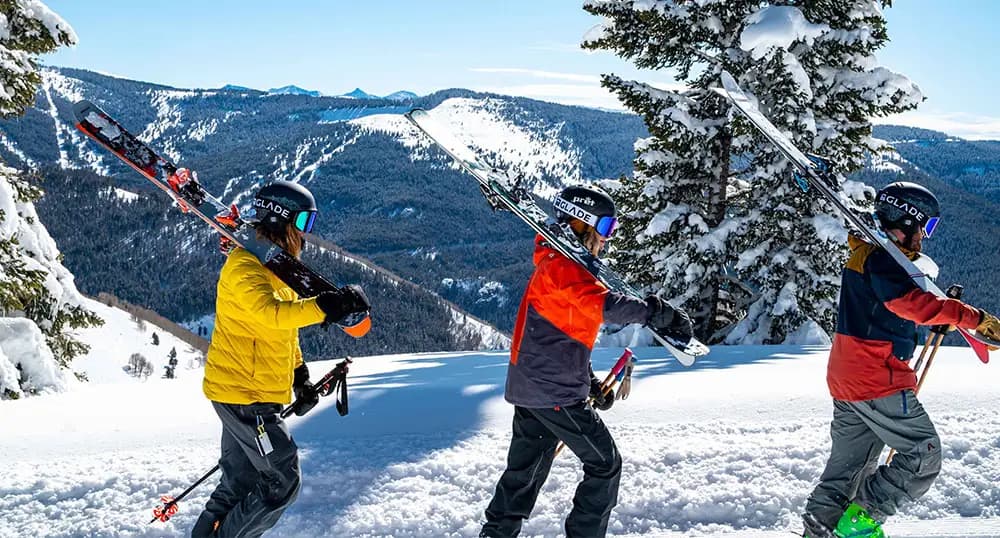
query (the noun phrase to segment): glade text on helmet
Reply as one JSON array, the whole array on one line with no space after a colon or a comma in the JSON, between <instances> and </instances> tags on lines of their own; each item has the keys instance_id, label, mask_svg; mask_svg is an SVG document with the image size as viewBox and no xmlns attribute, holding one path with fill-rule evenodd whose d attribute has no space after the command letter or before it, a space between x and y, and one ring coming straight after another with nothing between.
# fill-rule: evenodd
<instances>
[{"instance_id":1,"label":"glade text on helmet","mask_svg":"<svg viewBox=\"0 0 1000 538\"><path fill-rule=\"evenodd\" d=\"M921 222L925 221L927 217L922 211L908 202L904 201L893 195L885 193L881 193L878 201L885 202L914 217Z\"/></svg>"},{"instance_id":2,"label":"glade text on helmet","mask_svg":"<svg viewBox=\"0 0 1000 538\"><path fill-rule=\"evenodd\" d=\"M291 210L283 207L275 202L274 201L255 198L253 202L254 209L263 209L275 213L284 219L290 220L291 216Z\"/></svg>"}]
</instances>

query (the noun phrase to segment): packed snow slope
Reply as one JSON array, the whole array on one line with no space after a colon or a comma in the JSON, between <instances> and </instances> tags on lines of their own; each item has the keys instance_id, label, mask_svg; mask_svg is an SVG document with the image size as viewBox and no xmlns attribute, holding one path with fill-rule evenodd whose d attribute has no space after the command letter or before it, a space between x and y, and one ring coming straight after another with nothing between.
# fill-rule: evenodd
<instances>
[{"instance_id":1,"label":"packed snow slope","mask_svg":"<svg viewBox=\"0 0 1000 538\"><path fill-rule=\"evenodd\" d=\"M798 527L797 517L826 460L831 406L825 387L826 349L794 347L719 347L689 370L670 360L661 348L639 348L633 395L603 415L624 455L624 472L619 501L608 533L618 536L785 536ZM350 374L350 415L340 418L327 398L307 417L289 420L301 453L304 486L300 495L270 535L293 537L393 536L398 537L475 536L505 460L512 410L502 399L507 354L500 352L400 355L357 358ZM215 482L196 488L170 523L147 524L161 494L177 494L211 467L218 456L219 424L201 391L198 370L182 370L176 380L151 378L144 383L111 380L80 385L67 393L0 403L0 515L0 536L179 536L188 533ZM936 421L944 446L944 471L929 493L886 525L893 537L1000 535L1000 419L994 411L1000 404L1000 368L979 363L967 348L943 348L925 386L924 404ZM523 536L558 536L581 473L578 460L568 452L558 458ZM620 348L595 351L595 369L607 369L619 355ZM314 379L333 366L333 360L310 364Z\"/></svg>"}]
</instances>

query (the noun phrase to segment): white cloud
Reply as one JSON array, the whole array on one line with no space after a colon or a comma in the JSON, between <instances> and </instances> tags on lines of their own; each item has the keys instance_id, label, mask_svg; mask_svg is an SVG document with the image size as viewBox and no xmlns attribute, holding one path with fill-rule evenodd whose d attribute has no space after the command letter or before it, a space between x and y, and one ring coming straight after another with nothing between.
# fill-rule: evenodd
<instances>
[{"instance_id":1,"label":"white cloud","mask_svg":"<svg viewBox=\"0 0 1000 538\"><path fill-rule=\"evenodd\" d=\"M472 68L471 71L482 73L513 75L521 75L536 78L562 80L578 82L600 83L600 77L595 75L589 75L569 73L564 73L530 69L518 68L497 68L486 67L482 68Z\"/></svg>"},{"instance_id":2,"label":"white cloud","mask_svg":"<svg viewBox=\"0 0 1000 538\"><path fill-rule=\"evenodd\" d=\"M570 53L576 53L585 52L579 43L544 42L526 47L528 50L532 50L549 52Z\"/></svg>"},{"instance_id":3,"label":"white cloud","mask_svg":"<svg viewBox=\"0 0 1000 538\"><path fill-rule=\"evenodd\" d=\"M498 75L498 81L475 85L472 89L480 91L519 96L563 104L624 111L624 107L614 94L600 85L601 79L598 75L556 72L521 68L502 68L485 67L470 69L474 72L494 75ZM675 91L684 90L684 85L673 82L646 82L659 89ZM532 79L540 79L557 82L535 83Z\"/></svg>"},{"instance_id":4,"label":"white cloud","mask_svg":"<svg viewBox=\"0 0 1000 538\"><path fill-rule=\"evenodd\" d=\"M903 125L929 129L972 140L1000 140L1000 117L984 116L964 113L925 112L919 111L912 111L883 118L876 119L874 123Z\"/></svg>"},{"instance_id":5,"label":"white cloud","mask_svg":"<svg viewBox=\"0 0 1000 538\"><path fill-rule=\"evenodd\" d=\"M518 96L563 104L615 110L625 110L614 94L597 84L592 85L572 84L514 84L510 85L482 86L474 88L479 91Z\"/></svg>"}]
</instances>

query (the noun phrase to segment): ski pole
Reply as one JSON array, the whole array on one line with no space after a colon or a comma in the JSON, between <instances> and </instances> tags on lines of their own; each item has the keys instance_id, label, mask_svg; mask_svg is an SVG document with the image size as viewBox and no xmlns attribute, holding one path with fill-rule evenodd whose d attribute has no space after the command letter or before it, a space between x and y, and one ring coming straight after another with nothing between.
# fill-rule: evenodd
<instances>
[{"instance_id":1,"label":"ski pole","mask_svg":"<svg viewBox=\"0 0 1000 538\"><path fill-rule=\"evenodd\" d=\"M620 381L626 371L626 367L633 357L633 353L630 348L625 348L622 354L601 384L601 392L602 396L606 396L613 390L616 383ZM557 457L565 447L565 443L561 439L557 445L553 458ZM591 397L586 400L588 404L592 403L595 398Z\"/></svg>"},{"instance_id":2,"label":"ski pole","mask_svg":"<svg viewBox=\"0 0 1000 538\"><path fill-rule=\"evenodd\" d=\"M346 357L318 381L312 385L311 390L321 396L327 396L339 389L336 405L339 414L343 416L348 413L346 377L350 364L353 362L350 357ZM168 521L178 510L178 503L183 499L193 490L221 468L218 463L175 498L168 495L161 496L162 505L158 506L153 509L154 518L149 521L149 525L158 520L164 522ZM294 413L299 405L303 403L303 398L298 398L280 412L279 416L284 419Z\"/></svg>"},{"instance_id":3,"label":"ski pole","mask_svg":"<svg viewBox=\"0 0 1000 538\"><path fill-rule=\"evenodd\" d=\"M920 357L914 369L915 372L919 369L925 353L930 345L931 349L926 365L920 373L916 387L914 390L914 395L919 394L935 358L936 354L946 335L951 329L951 325L938 325L931 329L932 335L931 339L925 344ZM955 299L960 299L964 290L963 286L955 284L949 287L946 293L948 297ZM885 465L890 464L896 452L895 448L891 448L886 458Z\"/></svg>"}]
</instances>

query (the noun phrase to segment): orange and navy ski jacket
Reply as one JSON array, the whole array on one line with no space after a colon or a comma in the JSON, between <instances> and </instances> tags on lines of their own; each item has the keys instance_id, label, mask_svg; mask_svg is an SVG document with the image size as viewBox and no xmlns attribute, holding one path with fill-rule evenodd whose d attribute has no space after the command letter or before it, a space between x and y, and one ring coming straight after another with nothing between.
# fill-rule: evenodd
<instances>
[{"instance_id":1,"label":"orange and navy ski jacket","mask_svg":"<svg viewBox=\"0 0 1000 538\"><path fill-rule=\"evenodd\" d=\"M515 326L505 392L506 400L515 405L531 408L547 408L578 404L588 398L591 377L590 354L602 322L619 323L646 322L649 314L647 305L643 300L610 291L583 267L552 249L538 235L534 255L535 269L521 302Z\"/></svg>"},{"instance_id":2,"label":"orange and navy ski jacket","mask_svg":"<svg viewBox=\"0 0 1000 538\"><path fill-rule=\"evenodd\" d=\"M827 381L831 395L837 400L850 401L872 400L915 387L917 378L907 361L911 359L916 345L916 325L952 325L973 330L979 322L980 311L957 300L941 298L919 289L902 267L894 261L886 250L851 236L849 242L852 253L843 271L837 327L828 364ZM906 252L912 260L917 253Z\"/></svg>"}]
</instances>

